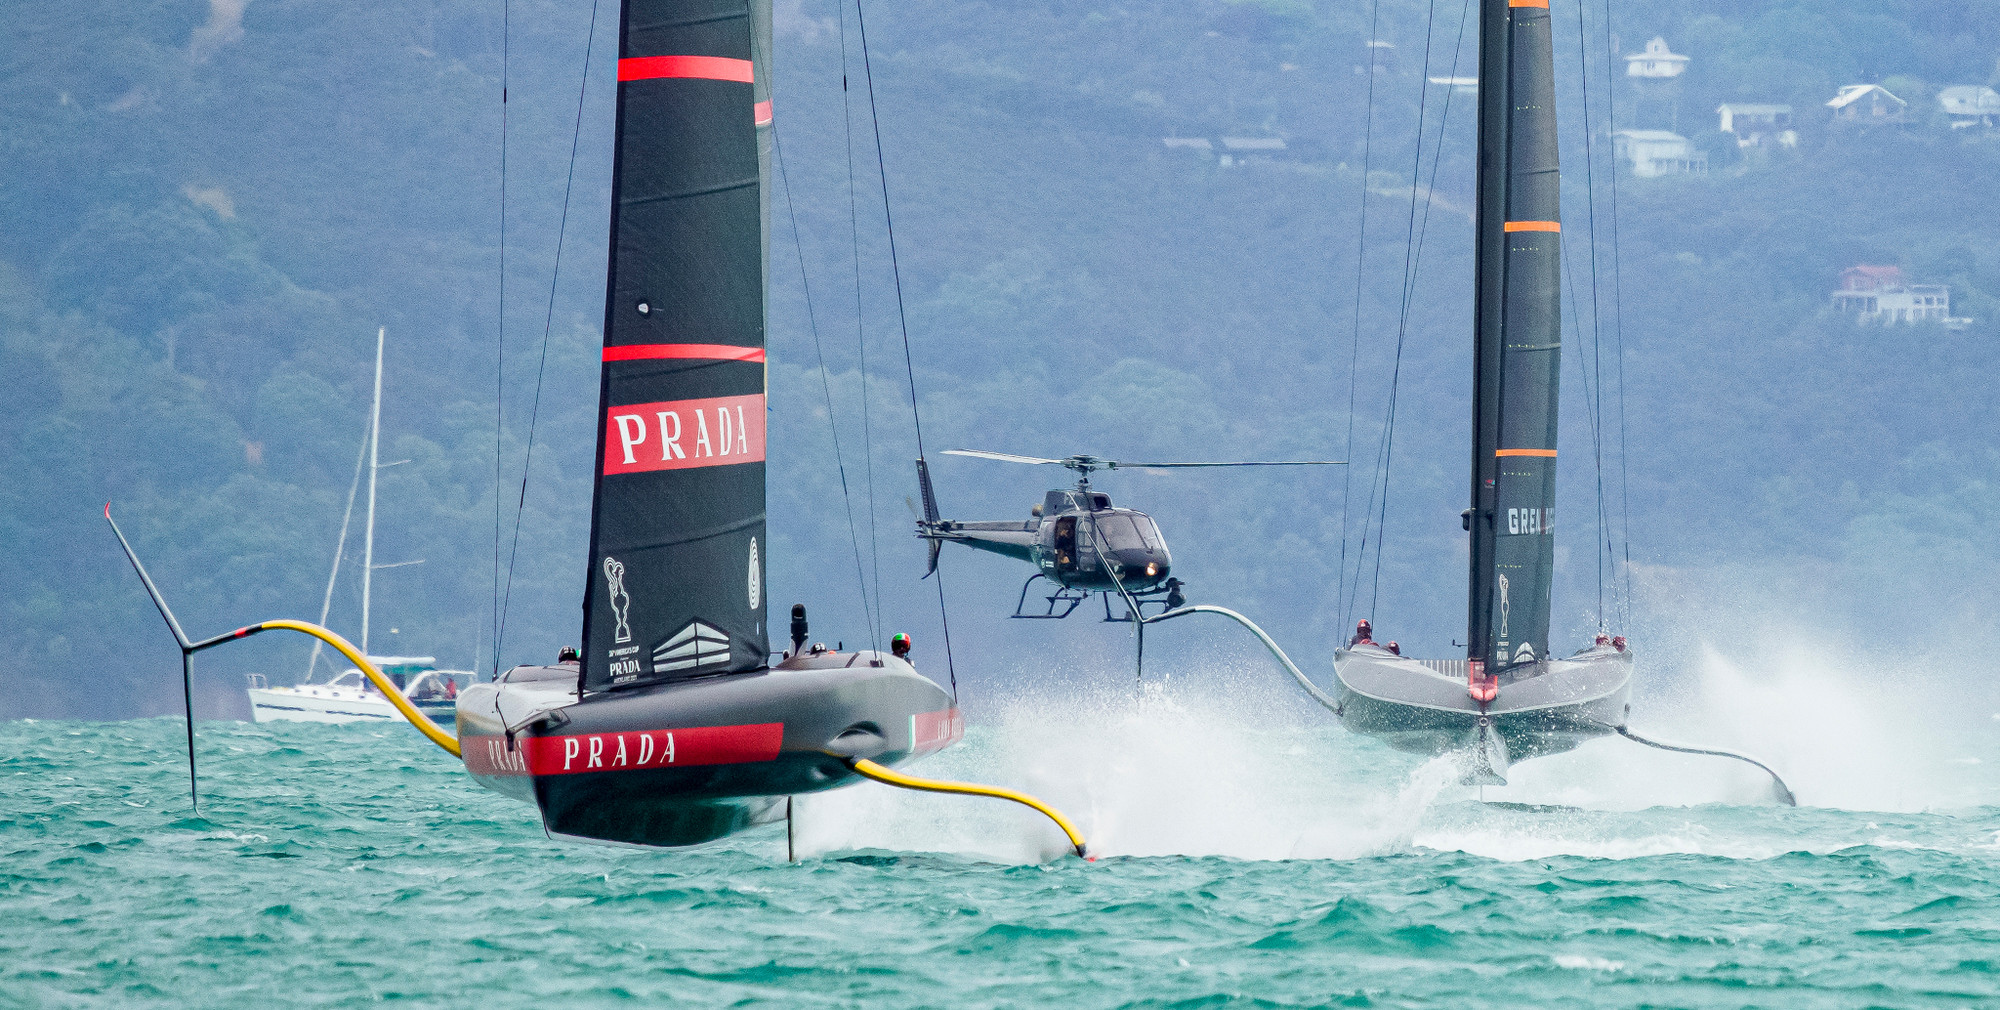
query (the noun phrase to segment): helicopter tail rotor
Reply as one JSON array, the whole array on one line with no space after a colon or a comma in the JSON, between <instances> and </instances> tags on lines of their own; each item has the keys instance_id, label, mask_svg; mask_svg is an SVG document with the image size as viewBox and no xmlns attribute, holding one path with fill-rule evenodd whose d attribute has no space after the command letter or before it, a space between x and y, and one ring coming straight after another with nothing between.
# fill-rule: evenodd
<instances>
[{"instance_id":1,"label":"helicopter tail rotor","mask_svg":"<svg viewBox=\"0 0 2000 1010\"><path fill-rule=\"evenodd\" d=\"M933 527L942 520L926 459L920 457L915 461L924 511L919 519L920 527ZM942 545L940 539L927 539L928 560L925 578L936 572Z\"/></svg>"}]
</instances>

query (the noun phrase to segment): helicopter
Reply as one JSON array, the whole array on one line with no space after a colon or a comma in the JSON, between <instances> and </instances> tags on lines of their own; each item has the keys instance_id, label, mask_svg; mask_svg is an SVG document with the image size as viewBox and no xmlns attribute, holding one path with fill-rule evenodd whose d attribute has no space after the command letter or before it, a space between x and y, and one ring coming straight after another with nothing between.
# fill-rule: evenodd
<instances>
[{"instance_id":1,"label":"helicopter","mask_svg":"<svg viewBox=\"0 0 2000 1010\"><path fill-rule=\"evenodd\" d=\"M924 511L917 518L916 536L929 542L928 576L936 571L942 545L948 541L1027 562L1039 569L1024 582L1013 619L1064 619L1095 593L1103 597L1106 622L1144 621L1146 606L1157 606L1162 613L1180 608L1186 602L1184 582L1172 575L1172 558L1157 523L1142 511L1114 506L1109 495L1092 488L1089 475L1100 470L1151 470L1212 467L1345 465L1340 461L1121 462L1084 454L1055 459L979 450L952 449L945 454L1016 463L1063 466L1078 474L1075 488L1049 490L1025 520L961 521L942 519L925 459L916 460ZM1030 606L1029 595L1038 580L1053 588L1040 607ZM1116 593L1126 605L1124 616L1113 616L1110 598Z\"/></svg>"}]
</instances>

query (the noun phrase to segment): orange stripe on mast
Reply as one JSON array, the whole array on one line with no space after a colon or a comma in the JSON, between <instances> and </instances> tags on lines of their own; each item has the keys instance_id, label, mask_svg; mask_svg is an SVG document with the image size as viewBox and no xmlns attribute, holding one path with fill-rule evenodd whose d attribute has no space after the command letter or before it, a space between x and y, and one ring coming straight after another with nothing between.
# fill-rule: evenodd
<instances>
[{"instance_id":1,"label":"orange stripe on mast","mask_svg":"<svg viewBox=\"0 0 2000 1010\"><path fill-rule=\"evenodd\" d=\"M1506 221L1503 226L1504 232L1561 232L1560 222L1552 221Z\"/></svg>"},{"instance_id":2,"label":"orange stripe on mast","mask_svg":"<svg viewBox=\"0 0 2000 1010\"><path fill-rule=\"evenodd\" d=\"M1516 449L1497 449L1495 453L1496 457L1513 457L1517 456L1553 458L1557 456L1557 449L1534 449L1518 448Z\"/></svg>"},{"instance_id":3,"label":"orange stripe on mast","mask_svg":"<svg viewBox=\"0 0 2000 1010\"><path fill-rule=\"evenodd\" d=\"M1549 6L1548 0L1509 0L1508 6L1511 8L1523 8L1521 7L1547 9Z\"/></svg>"}]
</instances>

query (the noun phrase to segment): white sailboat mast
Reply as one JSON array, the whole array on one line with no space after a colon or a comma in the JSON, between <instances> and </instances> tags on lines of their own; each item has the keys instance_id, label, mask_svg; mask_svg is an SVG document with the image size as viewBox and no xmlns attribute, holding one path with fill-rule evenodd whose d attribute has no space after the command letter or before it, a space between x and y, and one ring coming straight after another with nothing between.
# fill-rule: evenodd
<instances>
[{"instance_id":1,"label":"white sailboat mast","mask_svg":"<svg viewBox=\"0 0 2000 1010\"><path fill-rule=\"evenodd\" d=\"M373 565L373 548L379 455L380 414L382 394L383 353L386 331L384 327L378 329L378 335L369 446L368 493L364 541L364 562L362 568L361 650L364 656L369 653L369 640L370 599Z\"/></svg>"}]
</instances>

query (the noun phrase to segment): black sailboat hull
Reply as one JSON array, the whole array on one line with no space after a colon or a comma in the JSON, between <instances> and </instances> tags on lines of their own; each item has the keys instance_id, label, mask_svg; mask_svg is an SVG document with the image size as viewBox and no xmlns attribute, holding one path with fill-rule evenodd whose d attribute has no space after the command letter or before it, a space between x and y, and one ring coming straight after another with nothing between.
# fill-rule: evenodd
<instances>
[{"instance_id":1,"label":"black sailboat hull","mask_svg":"<svg viewBox=\"0 0 2000 1010\"><path fill-rule=\"evenodd\" d=\"M1568 751L1588 740L1616 732L1624 724L1629 707L1632 653L1605 649L1590 649L1569 658L1539 662L1502 675L1495 698L1484 706L1469 695L1464 661L1421 661L1365 646L1335 651L1337 713L1348 729L1375 736L1400 750L1430 755L1463 752L1472 757L1468 779L1502 785L1510 763Z\"/></svg>"},{"instance_id":2,"label":"black sailboat hull","mask_svg":"<svg viewBox=\"0 0 2000 1010\"><path fill-rule=\"evenodd\" d=\"M501 682L469 688L459 699L458 724L466 767L483 786L536 804L550 834L609 842L658 846L696 845L785 817L787 797L835 788L859 780L846 761L859 756L889 766L948 746L963 736L963 718L948 694L902 660L864 652L807 655L758 671L575 696L576 667L519 668Z\"/></svg>"}]
</instances>

